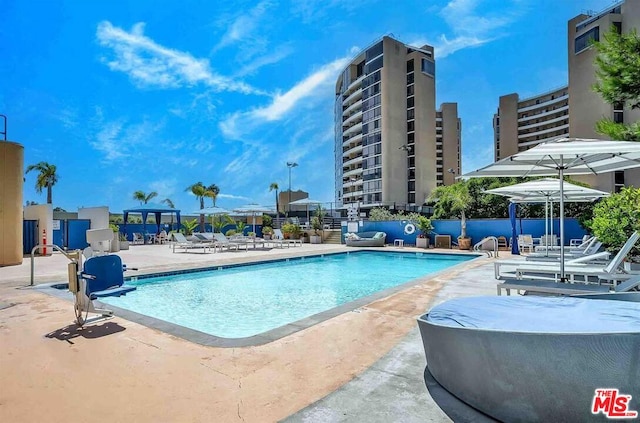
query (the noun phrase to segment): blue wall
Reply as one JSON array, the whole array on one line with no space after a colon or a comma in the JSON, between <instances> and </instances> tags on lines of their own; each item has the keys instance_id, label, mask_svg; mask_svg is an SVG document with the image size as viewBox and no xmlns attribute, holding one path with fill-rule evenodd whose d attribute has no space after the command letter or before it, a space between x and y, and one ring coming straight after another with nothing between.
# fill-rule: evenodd
<instances>
[{"instance_id":1,"label":"blue wall","mask_svg":"<svg viewBox=\"0 0 640 423\"><path fill-rule=\"evenodd\" d=\"M119 223L120 233L124 233L130 242L133 238L133 233L145 233L145 228L143 224L131 223L127 223L125 230L124 224ZM156 234L157 230L157 224L148 224L146 226L146 233L151 234ZM178 230L177 224L174 223L173 227L169 224L163 224L161 226L161 230L165 230L167 233L171 230ZM235 225L225 225L221 232L224 233L231 229L235 229ZM243 232L245 235L253 230L253 225L247 225ZM257 236L262 236L261 225L256 225ZM212 232L212 228L211 224L205 224L205 232ZM195 231L198 232L200 227L198 226Z\"/></svg>"},{"instance_id":2,"label":"blue wall","mask_svg":"<svg viewBox=\"0 0 640 423\"><path fill-rule=\"evenodd\" d=\"M505 236L508 240L511 236L511 225L509 219L467 219L467 235L471 237L473 244L488 236ZM363 226L359 227L359 232L372 231L381 231L387 233L387 243L392 243L394 239L403 239L406 244L415 244L420 231L416 230L414 234L404 234L404 227L410 222L406 221L364 221ZM451 235L454 242L460 234L460 220L432 220L433 231L430 236L430 240L433 245L435 234L444 235ZM516 234L530 234L535 238L545 234L545 219L516 219ZM565 218L565 242L568 246L570 239L581 238L587 233L574 218ZM559 220L554 218L554 234L559 234ZM342 234L346 233L346 226L342 226Z\"/></svg>"}]
</instances>

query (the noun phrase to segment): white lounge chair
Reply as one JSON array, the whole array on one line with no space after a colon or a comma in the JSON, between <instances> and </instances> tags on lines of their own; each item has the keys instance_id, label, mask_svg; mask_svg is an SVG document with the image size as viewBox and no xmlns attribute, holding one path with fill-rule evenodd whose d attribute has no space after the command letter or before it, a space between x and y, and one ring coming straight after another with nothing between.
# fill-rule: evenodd
<instances>
[{"instance_id":1,"label":"white lounge chair","mask_svg":"<svg viewBox=\"0 0 640 423\"><path fill-rule=\"evenodd\" d=\"M640 233L634 232L625 243L616 255L606 266L589 264L573 263L567 262L564 268L566 277L568 275L571 281L575 281L577 276L581 277L585 281L591 278L597 278L601 280L616 281L627 280L630 276L630 274L622 272L620 268L624 259L628 254L640 238ZM517 279L524 279L533 277L540 278L551 277L555 280L559 279L560 267L558 263L550 263L553 265L545 265L541 262L522 262L523 264L515 268L515 274Z\"/></svg>"},{"instance_id":2,"label":"white lounge chair","mask_svg":"<svg viewBox=\"0 0 640 423\"><path fill-rule=\"evenodd\" d=\"M534 246L533 239L532 235L519 235L518 240L518 245L520 253L523 253L525 249L526 250L530 253L534 251Z\"/></svg>"},{"instance_id":3,"label":"white lounge chair","mask_svg":"<svg viewBox=\"0 0 640 423\"><path fill-rule=\"evenodd\" d=\"M560 247L562 246L552 245L546 246L544 245L536 246L535 249L536 252L547 252L552 253L550 252L560 253L560 250L567 252L581 251L592 246L597 241L597 237L594 236L587 239L581 243L575 246L566 246Z\"/></svg>"},{"instance_id":4,"label":"white lounge chair","mask_svg":"<svg viewBox=\"0 0 640 423\"><path fill-rule=\"evenodd\" d=\"M566 295L585 294L604 293L615 292L613 293L628 292L637 288L640 284L640 275L633 275L625 281L613 286L581 283L570 283L536 280L531 280L509 279L497 284L497 292L500 296L503 288L509 296L511 290Z\"/></svg>"},{"instance_id":5,"label":"white lounge chair","mask_svg":"<svg viewBox=\"0 0 640 423\"><path fill-rule=\"evenodd\" d=\"M274 229L274 235L275 239L283 241L283 243L288 243L292 245L298 245L302 246L302 241L299 239L285 239L281 229Z\"/></svg>"},{"instance_id":6,"label":"white lounge chair","mask_svg":"<svg viewBox=\"0 0 640 423\"><path fill-rule=\"evenodd\" d=\"M132 244L144 244L144 237L142 233L135 233L135 232L133 233Z\"/></svg>"},{"instance_id":7,"label":"white lounge chair","mask_svg":"<svg viewBox=\"0 0 640 423\"><path fill-rule=\"evenodd\" d=\"M231 240L227 238L224 234L220 233L212 233L213 237L215 241L215 246L220 248L225 247L230 250L232 247L237 251L239 251L240 246L244 246L245 250L248 251L248 244L246 241L236 240Z\"/></svg>"},{"instance_id":8,"label":"white lounge chair","mask_svg":"<svg viewBox=\"0 0 640 423\"><path fill-rule=\"evenodd\" d=\"M181 233L175 232L177 233L173 233L173 238L176 241L172 243L172 251L175 253L176 248L182 248L186 251L190 248L202 248L204 253L207 253L207 248L211 248L211 244L207 242L205 243L195 242L187 240L185 236Z\"/></svg>"}]
</instances>

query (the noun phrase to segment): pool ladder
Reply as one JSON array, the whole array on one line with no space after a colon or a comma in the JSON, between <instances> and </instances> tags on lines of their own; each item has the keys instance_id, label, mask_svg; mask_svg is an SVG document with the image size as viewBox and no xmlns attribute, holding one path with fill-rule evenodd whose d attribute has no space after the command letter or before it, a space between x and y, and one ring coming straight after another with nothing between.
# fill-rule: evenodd
<instances>
[{"instance_id":1,"label":"pool ladder","mask_svg":"<svg viewBox=\"0 0 640 423\"><path fill-rule=\"evenodd\" d=\"M498 241L497 237L493 236L489 236L484 238L479 242L474 245L473 250L479 252L486 252L489 258L494 257L498 257L499 248L498 247Z\"/></svg>"}]
</instances>

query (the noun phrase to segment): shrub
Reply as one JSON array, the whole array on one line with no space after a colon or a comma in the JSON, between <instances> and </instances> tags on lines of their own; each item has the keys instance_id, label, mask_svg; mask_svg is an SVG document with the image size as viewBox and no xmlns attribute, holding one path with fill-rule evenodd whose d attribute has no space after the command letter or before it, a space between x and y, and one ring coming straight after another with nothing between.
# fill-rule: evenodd
<instances>
[{"instance_id":1,"label":"shrub","mask_svg":"<svg viewBox=\"0 0 640 423\"><path fill-rule=\"evenodd\" d=\"M236 235L236 230L232 229L230 229L224 234L228 237L230 237Z\"/></svg>"},{"instance_id":2,"label":"shrub","mask_svg":"<svg viewBox=\"0 0 640 423\"><path fill-rule=\"evenodd\" d=\"M613 194L609 197L602 200L593 210L593 218L591 224L591 228L594 235L610 250L619 250L633 232L634 231L640 231L640 188L633 188L623 188L621 192ZM636 261L640 261L640 247L636 246L631 250L630 256L634 256Z\"/></svg>"},{"instance_id":3,"label":"shrub","mask_svg":"<svg viewBox=\"0 0 640 423\"><path fill-rule=\"evenodd\" d=\"M269 235L273 234L273 230L272 227L268 226L263 226L262 231L263 234Z\"/></svg>"},{"instance_id":4,"label":"shrub","mask_svg":"<svg viewBox=\"0 0 640 423\"><path fill-rule=\"evenodd\" d=\"M191 220L185 220L182 224L182 232L186 235L191 235L198 225L198 221L195 218Z\"/></svg>"},{"instance_id":5,"label":"shrub","mask_svg":"<svg viewBox=\"0 0 640 423\"><path fill-rule=\"evenodd\" d=\"M262 223L264 227L272 227L273 225L273 221L272 217L266 214L263 214L262 217Z\"/></svg>"},{"instance_id":6,"label":"shrub","mask_svg":"<svg viewBox=\"0 0 640 423\"><path fill-rule=\"evenodd\" d=\"M431 220L428 218L424 216L418 216L416 220L415 221L417 227L420 231L421 233L420 237L425 237L433 230L433 226L431 224Z\"/></svg>"},{"instance_id":7,"label":"shrub","mask_svg":"<svg viewBox=\"0 0 640 423\"><path fill-rule=\"evenodd\" d=\"M370 221L385 221L396 220L396 216L389 210L385 208L375 207L370 211L369 218Z\"/></svg>"}]
</instances>

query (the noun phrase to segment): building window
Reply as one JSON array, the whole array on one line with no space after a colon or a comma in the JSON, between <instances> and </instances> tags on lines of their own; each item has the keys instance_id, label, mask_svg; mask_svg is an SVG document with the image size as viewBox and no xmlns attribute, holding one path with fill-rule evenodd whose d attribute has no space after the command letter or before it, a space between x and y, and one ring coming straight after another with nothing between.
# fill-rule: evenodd
<instances>
[{"instance_id":1,"label":"building window","mask_svg":"<svg viewBox=\"0 0 640 423\"><path fill-rule=\"evenodd\" d=\"M613 116L613 121L616 123L623 123L624 121L624 112L614 111Z\"/></svg>"},{"instance_id":2,"label":"building window","mask_svg":"<svg viewBox=\"0 0 640 423\"><path fill-rule=\"evenodd\" d=\"M415 71L414 70L414 60L412 59L407 61L407 73Z\"/></svg>"},{"instance_id":3,"label":"building window","mask_svg":"<svg viewBox=\"0 0 640 423\"><path fill-rule=\"evenodd\" d=\"M415 121L411 121L407 123L407 131L410 132L416 131L415 130Z\"/></svg>"},{"instance_id":4,"label":"building window","mask_svg":"<svg viewBox=\"0 0 640 423\"><path fill-rule=\"evenodd\" d=\"M415 203L415 193L409 193L408 196L408 202L411 203Z\"/></svg>"},{"instance_id":5,"label":"building window","mask_svg":"<svg viewBox=\"0 0 640 423\"><path fill-rule=\"evenodd\" d=\"M612 22L612 27L614 27L615 28L617 33L620 34L622 33L622 23L620 22Z\"/></svg>"},{"instance_id":6,"label":"building window","mask_svg":"<svg viewBox=\"0 0 640 423\"><path fill-rule=\"evenodd\" d=\"M415 109L409 109L411 110L407 110L407 119L410 120L415 118Z\"/></svg>"},{"instance_id":7,"label":"building window","mask_svg":"<svg viewBox=\"0 0 640 423\"><path fill-rule=\"evenodd\" d=\"M407 98L407 108L413 108L414 106L414 97L411 97Z\"/></svg>"},{"instance_id":8,"label":"building window","mask_svg":"<svg viewBox=\"0 0 640 423\"><path fill-rule=\"evenodd\" d=\"M415 181L409 181L408 184L408 191L415 191Z\"/></svg>"},{"instance_id":9,"label":"building window","mask_svg":"<svg viewBox=\"0 0 640 423\"><path fill-rule=\"evenodd\" d=\"M575 40L574 53L578 53L589 47L592 41L599 41L599 27L595 27L582 35L578 36Z\"/></svg>"},{"instance_id":10,"label":"building window","mask_svg":"<svg viewBox=\"0 0 640 423\"><path fill-rule=\"evenodd\" d=\"M366 61L368 61L374 58L375 58L383 53L383 41L381 41L367 50L365 55Z\"/></svg>"},{"instance_id":11,"label":"building window","mask_svg":"<svg viewBox=\"0 0 640 423\"><path fill-rule=\"evenodd\" d=\"M379 69L383 66L383 57L381 56L372 61L367 63L365 67L365 72L368 74L373 72Z\"/></svg>"},{"instance_id":12,"label":"building window","mask_svg":"<svg viewBox=\"0 0 640 423\"><path fill-rule=\"evenodd\" d=\"M414 82L414 75L415 74L411 73L407 75L407 84L413 84Z\"/></svg>"},{"instance_id":13,"label":"building window","mask_svg":"<svg viewBox=\"0 0 640 423\"><path fill-rule=\"evenodd\" d=\"M413 96L414 94L414 85L409 85L407 88L407 96Z\"/></svg>"},{"instance_id":14,"label":"building window","mask_svg":"<svg viewBox=\"0 0 640 423\"><path fill-rule=\"evenodd\" d=\"M413 133L411 133L407 135L407 143L409 144L413 144L415 140L415 134Z\"/></svg>"},{"instance_id":15,"label":"building window","mask_svg":"<svg viewBox=\"0 0 640 423\"><path fill-rule=\"evenodd\" d=\"M356 78L357 78L361 77L364 73L364 68L365 62L363 61L356 65Z\"/></svg>"},{"instance_id":16,"label":"building window","mask_svg":"<svg viewBox=\"0 0 640 423\"><path fill-rule=\"evenodd\" d=\"M422 66L421 71L427 75L435 77L435 62L432 61L424 58L422 60Z\"/></svg>"}]
</instances>

